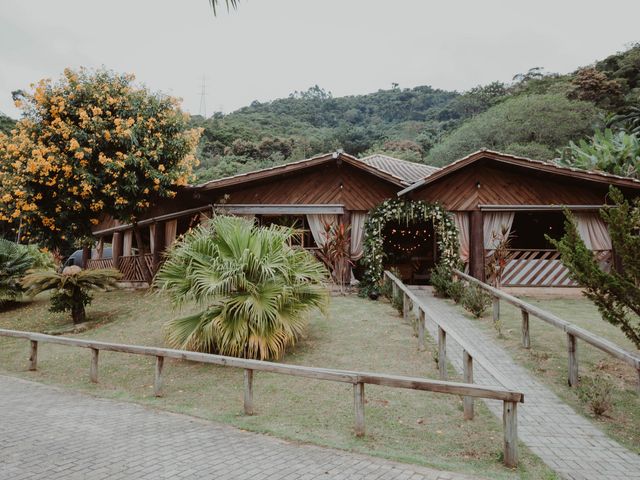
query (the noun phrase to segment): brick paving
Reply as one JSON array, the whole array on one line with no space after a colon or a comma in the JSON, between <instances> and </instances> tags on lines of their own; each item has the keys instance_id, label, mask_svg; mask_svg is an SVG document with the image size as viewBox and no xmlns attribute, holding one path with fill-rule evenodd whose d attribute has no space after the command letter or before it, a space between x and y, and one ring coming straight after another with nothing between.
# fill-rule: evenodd
<instances>
[{"instance_id":1,"label":"brick paving","mask_svg":"<svg viewBox=\"0 0 640 480\"><path fill-rule=\"evenodd\" d=\"M42 479L52 480L107 479L112 480L213 479L256 480L265 479L290 480L338 479L405 480L471 480L476 477L438 471L414 465L408 465L333 449L297 444L187 416L149 409L135 404L106 400L0 375L0 480Z\"/></svg>"},{"instance_id":2,"label":"brick paving","mask_svg":"<svg viewBox=\"0 0 640 480\"><path fill-rule=\"evenodd\" d=\"M437 318L447 329L451 329L492 362L507 382L504 387L525 393L525 403L518 406L518 434L520 439L551 468L564 478L574 480L589 480L640 479L640 457L607 436L584 417L578 414L542 383L533 378L527 370L516 363L505 349L501 347L495 339L485 333L450 304L433 296L429 289L413 287L425 311L427 329L433 338L437 338L437 327L431 318ZM458 372L462 372L462 348L449 338L447 342L447 358ZM474 362L474 382L486 385L500 385L500 381L494 378L476 362ZM486 401L490 409L497 417L502 418L502 402Z\"/></svg>"}]
</instances>

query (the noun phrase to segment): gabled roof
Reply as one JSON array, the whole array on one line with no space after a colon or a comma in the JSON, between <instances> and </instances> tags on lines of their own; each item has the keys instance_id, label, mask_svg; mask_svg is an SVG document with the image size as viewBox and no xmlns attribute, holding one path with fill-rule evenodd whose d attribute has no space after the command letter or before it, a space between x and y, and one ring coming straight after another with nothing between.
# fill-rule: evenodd
<instances>
[{"instance_id":1,"label":"gabled roof","mask_svg":"<svg viewBox=\"0 0 640 480\"><path fill-rule=\"evenodd\" d=\"M363 159L359 159L351 155L339 151L332 153L326 154L281 165L214 180L197 185L188 187L200 190L208 190L232 186L252 181L273 177L298 171L315 166L335 161L342 161L374 175L400 187L405 187L410 185L415 181L438 170L437 168L398 159L382 155L373 155Z\"/></svg>"},{"instance_id":2,"label":"gabled roof","mask_svg":"<svg viewBox=\"0 0 640 480\"><path fill-rule=\"evenodd\" d=\"M594 171L562 166L552 163L503 153L486 149L482 149L460 159L417 181L408 187L398 192L398 197L428 184L478 161L488 159L493 162L512 165L548 173L584 180L632 188L640 188L640 180L633 178L620 176L598 171Z\"/></svg>"},{"instance_id":3,"label":"gabled roof","mask_svg":"<svg viewBox=\"0 0 640 480\"><path fill-rule=\"evenodd\" d=\"M410 184L426 177L440 170L438 167L407 161L381 154L375 154L358 160L365 163L370 166L386 172L397 177Z\"/></svg>"}]
</instances>

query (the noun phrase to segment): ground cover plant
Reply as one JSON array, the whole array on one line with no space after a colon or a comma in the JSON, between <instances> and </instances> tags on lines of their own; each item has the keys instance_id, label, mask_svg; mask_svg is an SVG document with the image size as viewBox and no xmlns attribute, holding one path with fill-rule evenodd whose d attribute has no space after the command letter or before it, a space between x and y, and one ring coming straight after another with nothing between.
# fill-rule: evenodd
<instances>
[{"instance_id":1,"label":"ground cover plant","mask_svg":"<svg viewBox=\"0 0 640 480\"><path fill-rule=\"evenodd\" d=\"M63 385L96 395L137 402L150 406L189 414L284 438L341 448L403 461L429 465L437 468L478 474L491 479L515 478L538 479L555 478L549 469L522 447L520 467L514 471L504 468L500 460L502 449L502 425L480 401L477 405L477 418L471 422L462 420L462 400L453 396L371 386L366 389L366 437L358 440L353 434L353 395L351 385L333 383L257 372L254 379L255 416L242 416L243 374L241 370L169 360L165 361L165 397L153 398L153 359L110 352L100 352L99 384L88 382L90 355L86 350L43 344L38 351L39 367L38 372L27 372L29 342L0 337L0 371L41 382ZM311 316L306 336L285 357L286 363L383 372L437 378L437 368L432 359L433 343L428 343L427 351L419 353L412 329L385 301L374 302L352 296L333 297L327 318L318 313ZM98 327L77 336L115 342L163 346L162 326L171 316L170 304L165 298L140 292L117 291L96 294L91 315ZM48 312L47 298L39 295L34 302L12 312L0 313L0 328L43 331L66 323L65 315Z\"/></svg>"}]
</instances>

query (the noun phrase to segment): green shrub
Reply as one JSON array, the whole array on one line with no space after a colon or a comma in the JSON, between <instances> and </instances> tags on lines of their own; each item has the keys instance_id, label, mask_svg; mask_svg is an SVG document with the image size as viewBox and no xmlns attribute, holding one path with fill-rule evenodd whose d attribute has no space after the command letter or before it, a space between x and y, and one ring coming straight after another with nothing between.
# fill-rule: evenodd
<instances>
[{"instance_id":1,"label":"green shrub","mask_svg":"<svg viewBox=\"0 0 640 480\"><path fill-rule=\"evenodd\" d=\"M447 290L448 296L456 303L460 303L466 287L461 281L456 280L452 280Z\"/></svg>"},{"instance_id":2,"label":"green shrub","mask_svg":"<svg viewBox=\"0 0 640 480\"><path fill-rule=\"evenodd\" d=\"M450 296L450 287L453 282L451 269L443 263L438 263L431 271L430 279L436 296L446 298Z\"/></svg>"},{"instance_id":3,"label":"green shrub","mask_svg":"<svg viewBox=\"0 0 640 480\"><path fill-rule=\"evenodd\" d=\"M599 373L592 377L586 377L581 380L581 384L578 390L579 398L588 405L589 409L597 416L601 416L611 409L612 405L612 392L614 387L612 383L607 377Z\"/></svg>"},{"instance_id":4,"label":"green shrub","mask_svg":"<svg viewBox=\"0 0 640 480\"><path fill-rule=\"evenodd\" d=\"M23 291L20 281L21 277L33 266L34 260L29 254L27 247L4 239L0 239L0 305L18 300L21 298Z\"/></svg>"},{"instance_id":5,"label":"green shrub","mask_svg":"<svg viewBox=\"0 0 640 480\"><path fill-rule=\"evenodd\" d=\"M465 289L461 299L462 306L473 315L477 318L480 318L491 304L491 297L480 287L474 284L471 284Z\"/></svg>"}]
</instances>

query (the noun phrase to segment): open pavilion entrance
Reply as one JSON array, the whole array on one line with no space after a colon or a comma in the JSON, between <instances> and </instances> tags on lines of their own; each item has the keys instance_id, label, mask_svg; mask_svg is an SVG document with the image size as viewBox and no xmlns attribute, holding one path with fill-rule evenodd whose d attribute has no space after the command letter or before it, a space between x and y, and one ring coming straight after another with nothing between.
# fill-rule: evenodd
<instances>
[{"instance_id":1,"label":"open pavilion entrance","mask_svg":"<svg viewBox=\"0 0 640 480\"><path fill-rule=\"evenodd\" d=\"M431 269L435 266L438 255L432 220L421 219L409 223L398 221L391 221L386 224L383 230L383 247L385 254L384 269L395 269L403 282L410 284L428 284Z\"/></svg>"}]
</instances>

